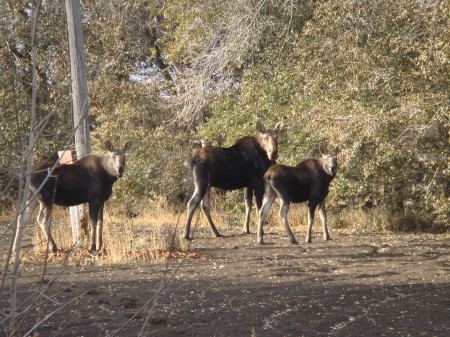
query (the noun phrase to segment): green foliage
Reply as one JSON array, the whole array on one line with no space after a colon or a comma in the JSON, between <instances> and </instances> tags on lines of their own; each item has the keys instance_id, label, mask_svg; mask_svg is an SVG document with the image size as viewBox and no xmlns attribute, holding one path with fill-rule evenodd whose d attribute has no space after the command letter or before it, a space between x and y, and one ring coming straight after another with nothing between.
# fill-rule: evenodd
<instances>
[{"instance_id":1,"label":"green foliage","mask_svg":"<svg viewBox=\"0 0 450 337\"><path fill-rule=\"evenodd\" d=\"M113 198L128 210L133 209L142 200L164 198L172 202L192 190L189 156L192 149L204 141L214 145L228 146L241 136L254 134L257 120L271 128L281 119L286 127L280 137L279 162L294 165L307 157L319 157L319 144L331 148L339 144L344 145L338 175L332 186L329 198L330 206L358 204L369 198L396 212L448 227L450 210L450 186L448 88L448 29L449 5L444 1L375 0L370 2L352 1L271 1L235 0L231 1L179 0L151 2L114 0L105 5L101 2L85 2L82 9L89 83L93 152L102 153L101 143L110 138L116 146L132 139L133 147L128 156L126 175L118 183ZM1 10L0 31L7 44L0 49L1 166L0 189L13 195L11 182L27 142L30 104L30 20L26 2L8 2L8 7ZM63 4L58 2L43 2L40 17L37 44L39 76L38 124L53 113L37 145L37 158L46 156L71 140L70 87Z\"/></svg>"},{"instance_id":2,"label":"green foliage","mask_svg":"<svg viewBox=\"0 0 450 337\"><path fill-rule=\"evenodd\" d=\"M277 52L267 49L261 52L258 61L245 68L240 78L238 90L221 98L212 105L211 116L201 130L206 139L225 133L235 139L238 134L235 129L246 129L257 119L268 120L285 119L286 131L282 138L279 161L293 165L309 156L318 156L317 145L324 144L330 147L343 143L345 149L340 159L340 170L329 197L331 205L360 203L369 198L389 206L392 212L409 212L413 210L404 208L404 203L411 202L415 205L413 211L428 221L435 221L444 224L448 223L450 178L448 168L449 146L448 83L448 58L445 53L449 9L440 1L417 2L380 0L368 3L350 1L317 3L313 16L298 31L294 31L280 43L271 45Z\"/></svg>"},{"instance_id":3,"label":"green foliage","mask_svg":"<svg viewBox=\"0 0 450 337\"><path fill-rule=\"evenodd\" d=\"M31 52L31 16L30 3L22 1L6 2L1 8L0 33L3 38L0 50L0 196L0 208L7 207L16 197L19 178L18 171L26 155L29 140L31 101L31 71L32 67ZM42 23L38 25L36 42L37 58L37 110L36 123L33 127L39 138L35 148L36 159L47 158L60 147L68 143L67 139L71 132L70 117L69 82L67 78L68 69L60 66L67 63L67 46L65 42L65 28L64 21L59 19L64 12L60 5L51 2L43 6L39 17Z\"/></svg>"}]
</instances>

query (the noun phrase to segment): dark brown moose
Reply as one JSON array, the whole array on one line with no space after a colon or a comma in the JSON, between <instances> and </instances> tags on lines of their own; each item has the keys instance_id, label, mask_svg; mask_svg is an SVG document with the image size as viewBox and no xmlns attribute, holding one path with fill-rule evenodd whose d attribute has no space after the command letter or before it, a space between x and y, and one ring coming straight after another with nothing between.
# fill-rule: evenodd
<instances>
[{"instance_id":1,"label":"dark brown moose","mask_svg":"<svg viewBox=\"0 0 450 337\"><path fill-rule=\"evenodd\" d=\"M185 226L184 237L189 240L190 227L193 215L200 202L212 231L217 238L221 236L213 223L210 213L210 188L215 187L225 190L232 190L244 188L244 193L246 208L246 217L244 227L244 233L249 233L249 225L253 194L258 212L262 204L264 189L263 176L266 171L275 161L278 155L278 135L283 127L283 122L278 122L274 129L267 129L259 121L255 126L259 133L253 136L240 137L231 147L223 147L207 146L195 150L192 157L191 162L195 186L195 190L188 204L187 217Z\"/></svg>"},{"instance_id":2,"label":"dark brown moose","mask_svg":"<svg viewBox=\"0 0 450 337\"><path fill-rule=\"evenodd\" d=\"M341 147L339 146L329 153L325 154L321 159L308 159L300 163L294 167L283 165L275 165L269 168L264 176L265 190L264 202L259 214L258 237L258 242L263 245L263 226L267 214L277 196L280 200L280 208L279 213L286 230L289 239L292 244L298 244L290 228L288 221L288 211L290 203L299 203L308 201L308 229L306 239L307 243L311 242L311 231L316 207L318 207L323 226L323 236L324 240L330 240L326 222L325 199L328 193L329 184L336 175L337 163L337 155L340 151Z\"/></svg>"},{"instance_id":3,"label":"dark brown moose","mask_svg":"<svg viewBox=\"0 0 450 337\"><path fill-rule=\"evenodd\" d=\"M88 203L89 207L90 226L91 230L90 237L90 251L100 250L102 246L102 232L104 203L111 196L113 183L123 175L125 166L125 153L131 146L130 140L121 148L114 148L110 141L105 141L105 149L109 152L104 157L92 154L84 156L72 164L59 165L54 162L47 162L36 165L33 170L30 187L32 196L36 193L36 197L28 201L28 205L24 213L24 224L28 219L39 202L40 208L37 221L44 233L52 252L57 252L57 247L50 232L51 215L54 204L62 206L73 206ZM16 234L15 242L19 239Z\"/></svg>"}]
</instances>

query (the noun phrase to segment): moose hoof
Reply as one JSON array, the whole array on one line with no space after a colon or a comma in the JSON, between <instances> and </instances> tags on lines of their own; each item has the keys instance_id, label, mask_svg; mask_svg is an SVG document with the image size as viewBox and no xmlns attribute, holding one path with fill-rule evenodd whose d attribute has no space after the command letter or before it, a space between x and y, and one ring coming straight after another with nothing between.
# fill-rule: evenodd
<instances>
[{"instance_id":1,"label":"moose hoof","mask_svg":"<svg viewBox=\"0 0 450 337\"><path fill-rule=\"evenodd\" d=\"M265 242L262 240L258 240L258 244L261 245L265 245Z\"/></svg>"},{"instance_id":2,"label":"moose hoof","mask_svg":"<svg viewBox=\"0 0 450 337\"><path fill-rule=\"evenodd\" d=\"M299 244L297 240L293 239L294 240L290 240L291 244L296 245L298 245Z\"/></svg>"},{"instance_id":3,"label":"moose hoof","mask_svg":"<svg viewBox=\"0 0 450 337\"><path fill-rule=\"evenodd\" d=\"M188 241L193 241L191 240L193 239L188 236L184 236L184 239Z\"/></svg>"}]
</instances>

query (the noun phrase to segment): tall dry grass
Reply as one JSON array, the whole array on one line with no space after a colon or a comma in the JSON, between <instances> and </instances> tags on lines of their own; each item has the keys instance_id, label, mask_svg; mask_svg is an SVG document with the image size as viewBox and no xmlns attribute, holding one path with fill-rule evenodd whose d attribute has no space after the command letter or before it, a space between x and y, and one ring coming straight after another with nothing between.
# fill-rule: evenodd
<instances>
[{"instance_id":1,"label":"tall dry grass","mask_svg":"<svg viewBox=\"0 0 450 337\"><path fill-rule=\"evenodd\" d=\"M161 256L167 257L162 252L176 251L185 252L189 243L181 237L184 229L185 213L184 207L178 213L163 206L141 208L140 215L131 218L127 217L110 205L106 205L104 218L103 237L105 252L91 258L92 263L124 263L146 261L158 261ZM414 217L402 214L394 215L382 207L367 210L348 208L340 210L327 209L329 229L334 230L361 232L373 231L377 232L420 231L427 229L425 225ZM52 233L58 247L64 252L79 251L87 251L88 243L87 237L82 237L81 241L74 246L72 242L72 237L68 210L60 207L56 207L53 214L52 225ZM237 233L241 232L245 214L242 203L229 206L223 198L217 198L212 204L212 216L220 232L227 230ZM293 231L306 231L308 218L306 204L291 204L289 212L289 221ZM46 242L39 227L34 225L36 213L28 225L34 226L32 237L33 251L35 255L43 254L46 248ZM268 215L265 230L284 233L284 228L278 215L279 203L274 203ZM209 227L203 213L198 209L195 218L199 215L198 222L201 229L208 231ZM253 209L251 228L252 234L257 232L257 215ZM313 227L314 231L322 231L322 225L317 211ZM2 214L0 218L7 219L8 215Z\"/></svg>"},{"instance_id":2,"label":"tall dry grass","mask_svg":"<svg viewBox=\"0 0 450 337\"><path fill-rule=\"evenodd\" d=\"M159 257L168 255L161 253L170 251L181 252L186 251L188 242L181 238L184 216L161 208L153 208L136 217L130 218L105 209L103 231L103 242L105 250L99 254L90 254L92 263L124 263L144 261L158 261ZM68 209L57 207L53 213L51 231L54 239L59 249L66 254L70 254L75 257L86 257L83 252L87 252L88 239L84 234L76 245L72 244L72 235ZM45 252L47 243L39 226L35 225L33 230L32 240L34 257L41 255ZM34 225L35 214L28 225Z\"/></svg>"}]
</instances>

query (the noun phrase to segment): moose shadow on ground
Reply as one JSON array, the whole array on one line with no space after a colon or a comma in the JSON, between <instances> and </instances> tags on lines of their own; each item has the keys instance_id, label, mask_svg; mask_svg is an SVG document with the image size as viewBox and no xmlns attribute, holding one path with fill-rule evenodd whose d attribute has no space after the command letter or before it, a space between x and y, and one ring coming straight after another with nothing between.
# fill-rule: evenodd
<instances>
[{"instance_id":1,"label":"moose shadow on ground","mask_svg":"<svg viewBox=\"0 0 450 337\"><path fill-rule=\"evenodd\" d=\"M23 333L37 321L63 304L76 299L61 310L54 313L38 330L41 336L112 336L125 322L130 321L116 336L137 336L140 332L144 336L450 336L450 284L449 235L439 235L391 233L354 233L331 231L333 241L323 242L319 231L313 233L313 243L291 246L281 229L266 233L266 246L256 245L256 235L234 235L236 230L223 231L226 237L213 239L205 225L196 232L191 248L198 252L197 258L185 260L171 281L152 304L140 312L140 308L155 295L162 283L179 266L177 261L154 263L138 263L126 265L77 266L72 263L44 290L46 294L53 297L57 302L44 304L39 311L31 310L23 324ZM20 298L24 299L38 286L43 286L40 282L42 271L37 262L26 262L23 267L20 283ZM49 280L61 264L50 263L46 279ZM0 304L3 308L8 307L7 298L2 296ZM295 235L300 239L305 237L305 231L296 231Z\"/></svg>"}]
</instances>

